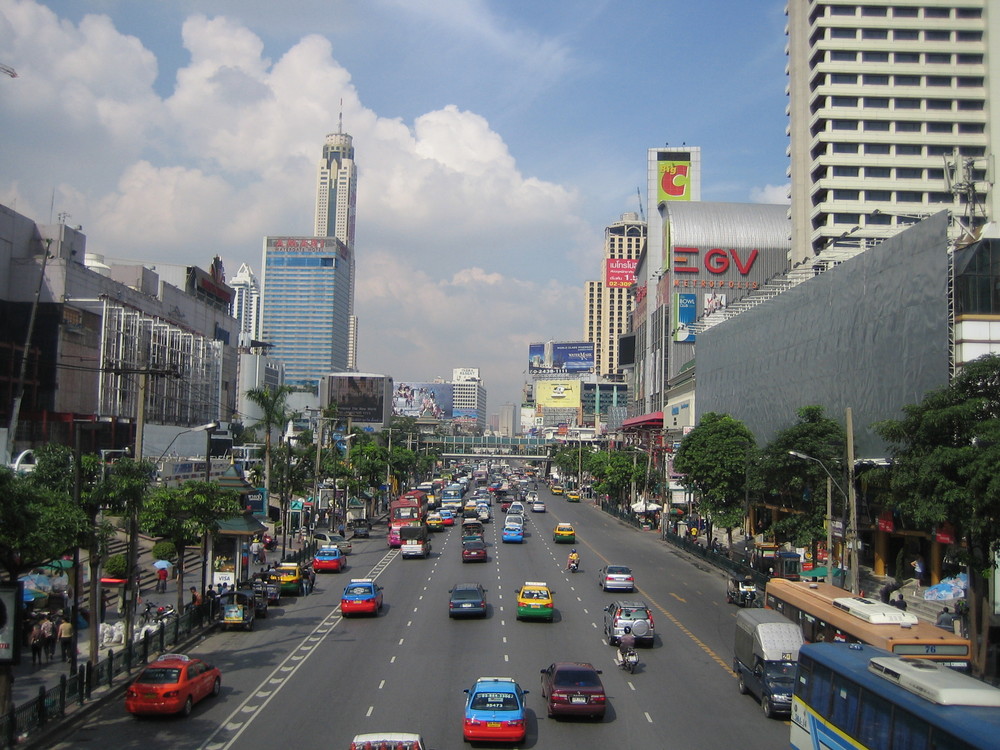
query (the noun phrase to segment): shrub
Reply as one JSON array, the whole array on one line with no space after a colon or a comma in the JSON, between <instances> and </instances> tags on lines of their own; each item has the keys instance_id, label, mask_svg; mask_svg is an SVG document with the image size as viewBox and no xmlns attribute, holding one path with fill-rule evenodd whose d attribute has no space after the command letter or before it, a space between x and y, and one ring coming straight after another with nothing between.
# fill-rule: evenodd
<instances>
[{"instance_id":1,"label":"shrub","mask_svg":"<svg viewBox=\"0 0 1000 750\"><path fill-rule=\"evenodd\" d=\"M160 541L152 548L152 555L154 560L167 560L175 563L177 559L177 552L174 543L170 541Z\"/></svg>"},{"instance_id":2,"label":"shrub","mask_svg":"<svg viewBox=\"0 0 1000 750\"><path fill-rule=\"evenodd\" d=\"M109 557L104 566L104 571L105 575L111 578L120 579L125 579L128 566L126 555L119 553Z\"/></svg>"}]
</instances>

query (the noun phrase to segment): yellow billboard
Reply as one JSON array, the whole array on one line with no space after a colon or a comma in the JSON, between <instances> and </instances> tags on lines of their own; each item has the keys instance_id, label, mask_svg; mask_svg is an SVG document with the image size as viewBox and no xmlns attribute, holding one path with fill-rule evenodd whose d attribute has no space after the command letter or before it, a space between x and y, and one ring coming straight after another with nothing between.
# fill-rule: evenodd
<instances>
[{"instance_id":1,"label":"yellow billboard","mask_svg":"<svg viewBox=\"0 0 1000 750\"><path fill-rule=\"evenodd\" d=\"M581 408L581 381L565 380L540 380L535 382L535 395L536 405L553 408Z\"/></svg>"},{"instance_id":2,"label":"yellow billboard","mask_svg":"<svg viewBox=\"0 0 1000 750\"><path fill-rule=\"evenodd\" d=\"M658 202L682 200L691 201L691 161L657 161L658 173Z\"/></svg>"}]
</instances>

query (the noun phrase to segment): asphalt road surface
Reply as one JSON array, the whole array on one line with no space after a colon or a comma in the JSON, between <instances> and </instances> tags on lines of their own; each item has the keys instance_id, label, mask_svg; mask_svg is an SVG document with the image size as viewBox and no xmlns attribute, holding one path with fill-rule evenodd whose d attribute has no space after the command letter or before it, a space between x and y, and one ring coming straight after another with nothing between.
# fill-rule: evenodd
<instances>
[{"instance_id":1,"label":"asphalt road surface","mask_svg":"<svg viewBox=\"0 0 1000 750\"><path fill-rule=\"evenodd\" d=\"M496 521L486 525L487 563L461 563L460 531L454 528L434 535L431 559L403 559L387 548L381 534L355 542L346 573L320 575L312 596L284 599L249 631L219 632L190 652L221 667L223 692L198 704L189 718L134 718L125 713L123 701L101 709L56 747L133 749L346 750L356 733L384 730L420 732L434 750L462 747L463 690L481 676L513 676L528 692L528 735L521 747L560 750L603 747L769 750L789 746L787 721L765 719L756 700L739 694L730 666L736 608L725 603L725 578L660 542L656 533L637 531L586 503L574 504L540 489L549 512L528 514L524 544L499 543L503 515L495 505ZM588 661L600 669L610 703L604 721L547 718L539 687L540 670L554 661ZM603 608L616 598L643 598L654 611L656 646L639 649L640 668L634 675L618 670L603 632ZM385 607L377 618L340 618L339 597L349 578L373 575L384 588ZM526 580L547 582L555 591L555 622L517 622L515 589ZM490 610L486 619L452 620L448 618L448 589L462 581L478 581L486 587ZM597 583L598 568L607 563L631 565L639 588L635 594L603 593ZM565 571L570 545L552 543L552 528L562 520L574 523L583 565L576 575Z\"/></svg>"}]
</instances>

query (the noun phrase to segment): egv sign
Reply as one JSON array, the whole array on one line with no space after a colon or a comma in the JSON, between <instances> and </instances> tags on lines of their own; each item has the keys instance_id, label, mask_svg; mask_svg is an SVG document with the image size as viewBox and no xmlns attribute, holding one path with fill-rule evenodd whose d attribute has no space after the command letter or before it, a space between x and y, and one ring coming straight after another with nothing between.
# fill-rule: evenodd
<instances>
[{"instance_id":1,"label":"egv sign","mask_svg":"<svg viewBox=\"0 0 1000 750\"><path fill-rule=\"evenodd\" d=\"M753 249L748 251L744 250L712 248L703 254L699 248L675 246L673 250L674 254L673 270L674 274L696 274L703 270L715 275L729 274L734 271L741 276L749 275L759 255L759 250Z\"/></svg>"}]
</instances>

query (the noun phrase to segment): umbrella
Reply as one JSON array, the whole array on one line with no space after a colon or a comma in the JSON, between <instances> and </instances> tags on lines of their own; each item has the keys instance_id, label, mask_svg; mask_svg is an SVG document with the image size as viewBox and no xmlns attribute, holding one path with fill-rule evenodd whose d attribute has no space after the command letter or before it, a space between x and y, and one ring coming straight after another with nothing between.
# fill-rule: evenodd
<instances>
[{"instance_id":1,"label":"umbrella","mask_svg":"<svg viewBox=\"0 0 1000 750\"><path fill-rule=\"evenodd\" d=\"M174 564L167 560L162 559L154 562L153 567L158 569L169 568Z\"/></svg>"},{"instance_id":2,"label":"umbrella","mask_svg":"<svg viewBox=\"0 0 1000 750\"><path fill-rule=\"evenodd\" d=\"M73 560L61 559L50 561L41 567L57 570L65 570L73 567Z\"/></svg>"},{"instance_id":3,"label":"umbrella","mask_svg":"<svg viewBox=\"0 0 1000 750\"><path fill-rule=\"evenodd\" d=\"M826 566L818 566L810 570L804 570L801 572L801 576L806 579L813 578L825 578L828 574ZM834 567L833 572L833 576L841 576L845 571L839 567Z\"/></svg>"},{"instance_id":4,"label":"umbrella","mask_svg":"<svg viewBox=\"0 0 1000 750\"><path fill-rule=\"evenodd\" d=\"M19 580L25 583L25 589L46 593L52 591L52 583L48 576L37 574L29 574L20 577Z\"/></svg>"}]
</instances>

